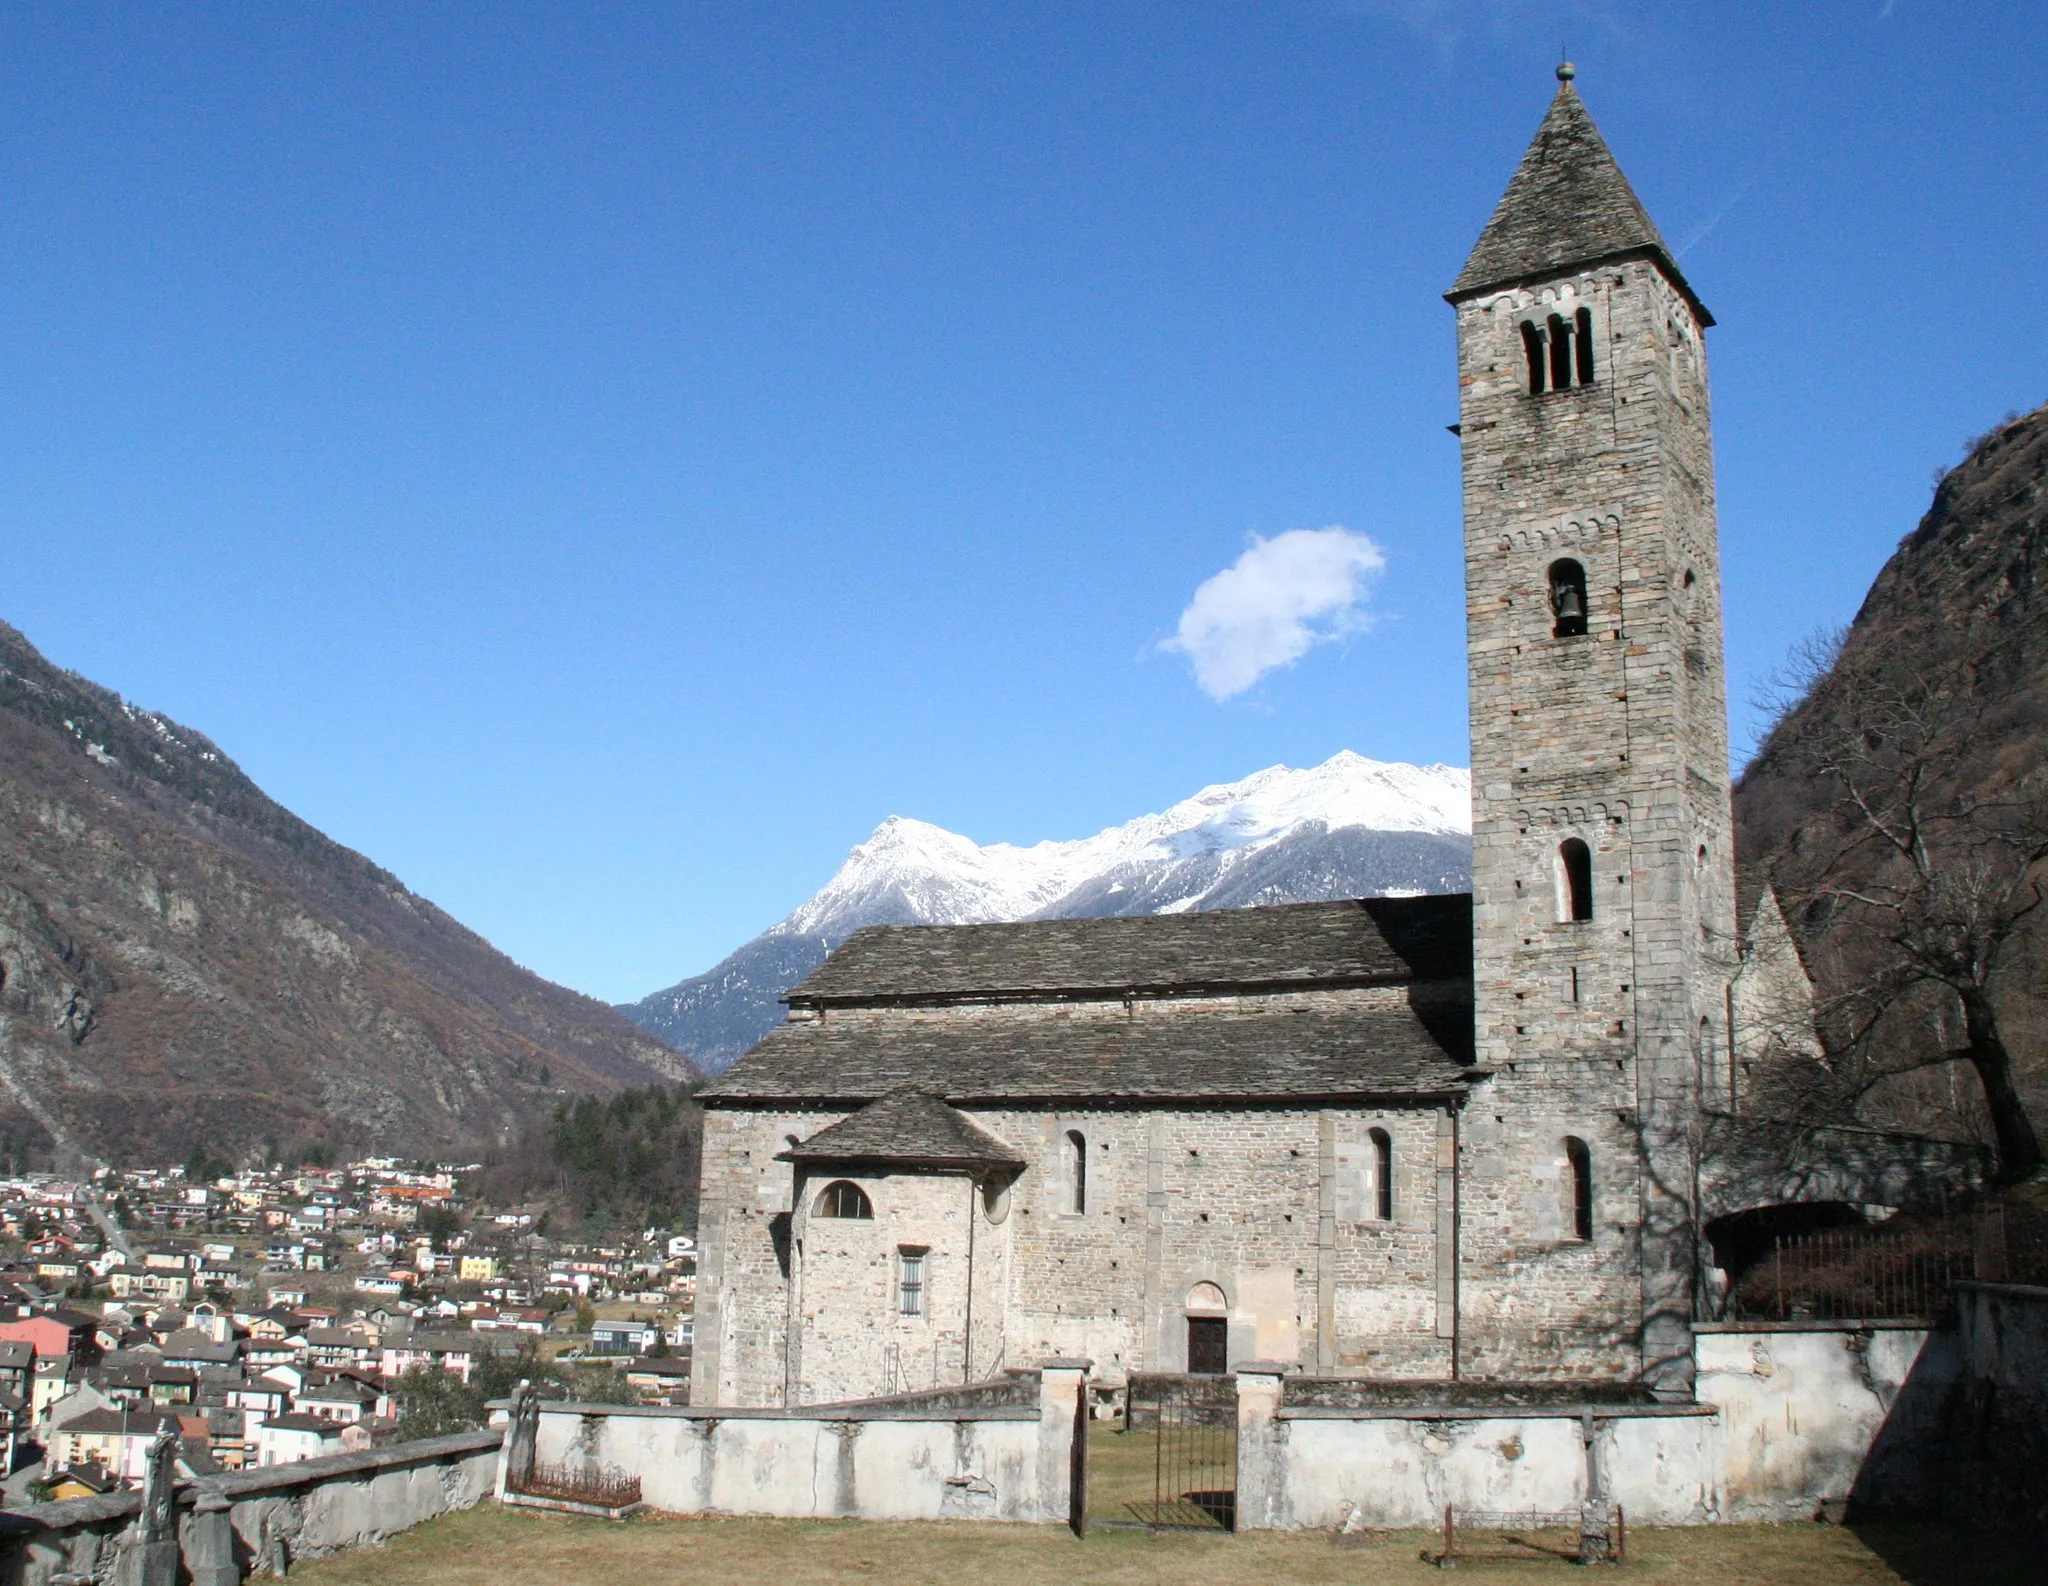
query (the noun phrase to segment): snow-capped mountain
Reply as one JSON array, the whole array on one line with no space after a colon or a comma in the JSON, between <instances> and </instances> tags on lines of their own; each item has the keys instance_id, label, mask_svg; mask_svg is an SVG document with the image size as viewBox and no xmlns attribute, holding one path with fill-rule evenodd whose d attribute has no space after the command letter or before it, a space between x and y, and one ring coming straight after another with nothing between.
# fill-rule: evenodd
<instances>
[{"instance_id":1,"label":"snow-capped mountain","mask_svg":"<svg viewBox=\"0 0 2048 1586\"><path fill-rule=\"evenodd\" d=\"M984 846L932 824L898 816L883 822L812 899L712 969L621 1010L714 1073L728 1065L781 1018L780 997L853 930L867 924L956 924L1046 918L1158 913L1359 896L1461 891L1470 885L1470 776L1464 768L1384 763L1346 751L1310 770L1270 767L1238 782L1212 786L1172 807L1082 839Z\"/></svg>"}]
</instances>

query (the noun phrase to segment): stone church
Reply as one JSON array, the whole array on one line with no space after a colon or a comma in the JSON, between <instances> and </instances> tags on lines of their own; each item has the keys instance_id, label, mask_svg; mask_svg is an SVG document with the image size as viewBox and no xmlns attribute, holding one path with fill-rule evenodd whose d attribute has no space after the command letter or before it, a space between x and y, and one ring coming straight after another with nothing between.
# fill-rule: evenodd
<instances>
[{"instance_id":1,"label":"stone church","mask_svg":"<svg viewBox=\"0 0 2048 1586\"><path fill-rule=\"evenodd\" d=\"M1474 841L1472 896L1365 900L1184 915L859 931L789 997L789 1017L705 1094L700 1281L692 1394L697 1404L796 1405L978 1380L1052 1356L1084 1357L1111 1381L1132 1370L1217 1371L1257 1358L1331 1376L1626 1384L1664 1399L1689 1399L1700 1285L1700 1145L1707 1101L1734 1086L1736 929L1717 538L1704 337L1711 322L1561 69L1558 95L1455 284L1467 591Z\"/></svg>"}]
</instances>

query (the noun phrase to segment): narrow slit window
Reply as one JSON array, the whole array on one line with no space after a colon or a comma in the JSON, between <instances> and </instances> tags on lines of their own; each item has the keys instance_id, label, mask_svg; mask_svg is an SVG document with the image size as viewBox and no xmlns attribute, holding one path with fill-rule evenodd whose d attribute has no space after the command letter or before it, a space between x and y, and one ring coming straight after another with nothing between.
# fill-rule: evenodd
<instances>
[{"instance_id":1,"label":"narrow slit window","mask_svg":"<svg viewBox=\"0 0 2048 1586\"><path fill-rule=\"evenodd\" d=\"M1572 323L1559 315L1552 313L1547 322L1549 349L1549 380L1552 390L1568 390L1572 384Z\"/></svg>"},{"instance_id":2,"label":"narrow slit window","mask_svg":"<svg viewBox=\"0 0 2048 1586\"><path fill-rule=\"evenodd\" d=\"M1586 1143L1578 1137L1567 1137L1564 1143L1568 1169L1569 1211L1574 1240L1588 1242L1593 1238L1593 1192L1590 1151Z\"/></svg>"},{"instance_id":3,"label":"narrow slit window","mask_svg":"<svg viewBox=\"0 0 2048 1586\"><path fill-rule=\"evenodd\" d=\"M1077 1215L1087 1212L1087 1146L1085 1136L1079 1130L1068 1130L1065 1137L1070 1198L1070 1210Z\"/></svg>"},{"instance_id":4,"label":"narrow slit window","mask_svg":"<svg viewBox=\"0 0 2048 1586\"><path fill-rule=\"evenodd\" d=\"M1384 1129L1375 1128L1370 1131L1373 1163L1375 1198L1375 1214L1378 1220L1389 1223L1393 1218L1393 1152L1391 1138Z\"/></svg>"},{"instance_id":5,"label":"narrow slit window","mask_svg":"<svg viewBox=\"0 0 2048 1586\"><path fill-rule=\"evenodd\" d=\"M905 1316L920 1316L924 1314L926 1293L925 1264L927 1252L923 1249L906 1248L899 1251L899 1313Z\"/></svg>"},{"instance_id":6,"label":"narrow slit window","mask_svg":"<svg viewBox=\"0 0 2048 1586\"><path fill-rule=\"evenodd\" d=\"M1527 365L1528 388L1531 395L1542 395L1545 389L1547 356L1544 333L1534 321L1523 321L1521 328Z\"/></svg>"},{"instance_id":7,"label":"narrow slit window","mask_svg":"<svg viewBox=\"0 0 2048 1586\"><path fill-rule=\"evenodd\" d=\"M1585 568L1577 559L1563 558L1551 564L1547 574L1550 602L1554 617L1553 636L1559 638L1585 636L1589 628L1587 581Z\"/></svg>"},{"instance_id":8,"label":"narrow slit window","mask_svg":"<svg viewBox=\"0 0 2048 1586\"><path fill-rule=\"evenodd\" d=\"M1573 837L1565 840L1558 849L1560 920L1567 922L1584 922L1593 919L1593 884L1591 851L1583 840Z\"/></svg>"},{"instance_id":9,"label":"narrow slit window","mask_svg":"<svg viewBox=\"0 0 2048 1586\"><path fill-rule=\"evenodd\" d=\"M1580 386L1592 385L1595 377L1592 317L1589 309L1582 307L1576 313L1573 340L1577 381Z\"/></svg>"}]
</instances>

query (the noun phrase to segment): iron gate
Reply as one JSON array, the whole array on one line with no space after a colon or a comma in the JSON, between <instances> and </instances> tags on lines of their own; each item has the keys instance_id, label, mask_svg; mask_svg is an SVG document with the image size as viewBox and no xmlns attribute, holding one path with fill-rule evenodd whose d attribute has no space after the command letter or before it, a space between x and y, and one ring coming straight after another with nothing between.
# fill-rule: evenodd
<instances>
[{"instance_id":1,"label":"iron gate","mask_svg":"<svg viewBox=\"0 0 2048 1586\"><path fill-rule=\"evenodd\" d=\"M1237 1444L1237 1406L1235 1378L1221 1375L1132 1374L1128 1385L1126 1436L1152 1442L1151 1500L1127 1499L1127 1506L1142 1523L1154 1528L1234 1529Z\"/></svg>"}]
</instances>

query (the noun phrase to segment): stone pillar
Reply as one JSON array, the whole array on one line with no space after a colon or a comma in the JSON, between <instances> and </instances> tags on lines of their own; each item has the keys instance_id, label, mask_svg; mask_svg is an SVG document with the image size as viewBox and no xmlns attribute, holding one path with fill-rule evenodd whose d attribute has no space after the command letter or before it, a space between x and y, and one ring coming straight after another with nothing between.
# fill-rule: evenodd
<instances>
[{"instance_id":1,"label":"stone pillar","mask_svg":"<svg viewBox=\"0 0 2048 1586\"><path fill-rule=\"evenodd\" d=\"M715 1405L728 1402L722 1389L723 1289L728 1218L722 1200L706 1195L701 1209L698 1248L698 1271L693 1313L695 1318L689 1403L696 1405ZM707 1148L700 1183L711 1184L711 1151ZM731 1402L746 1402L735 1395Z\"/></svg>"},{"instance_id":2,"label":"stone pillar","mask_svg":"<svg viewBox=\"0 0 2048 1586\"><path fill-rule=\"evenodd\" d=\"M1458 1376L1459 1302L1459 1137L1456 1113L1448 1105L1436 1117L1435 1197L1435 1240L1436 1336L1451 1344L1450 1375Z\"/></svg>"},{"instance_id":3,"label":"stone pillar","mask_svg":"<svg viewBox=\"0 0 2048 1586\"><path fill-rule=\"evenodd\" d=\"M509 1490L520 1490L531 1480L536 1460L539 1401L528 1380L522 1379L513 1392L497 1474L496 1497L501 1503Z\"/></svg>"},{"instance_id":4,"label":"stone pillar","mask_svg":"<svg viewBox=\"0 0 2048 1586\"><path fill-rule=\"evenodd\" d=\"M1316 1266L1316 1334L1315 1363L1317 1375L1332 1376L1338 1369L1336 1326L1337 1252L1336 1154L1336 1116L1327 1109L1318 1114L1318 1212Z\"/></svg>"},{"instance_id":5,"label":"stone pillar","mask_svg":"<svg viewBox=\"0 0 2048 1586\"><path fill-rule=\"evenodd\" d=\"M692 1435L693 1451L697 1462L695 1480L696 1512L707 1513L713 1511L718 1455L718 1432L722 1422L715 1418L688 1421Z\"/></svg>"},{"instance_id":6,"label":"stone pillar","mask_svg":"<svg viewBox=\"0 0 2048 1586\"><path fill-rule=\"evenodd\" d=\"M859 1494L857 1474L857 1444L865 1423L854 1421L832 1421L826 1423L827 1430L836 1438L834 1474L834 1506L831 1512L833 1516L850 1518L859 1516Z\"/></svg>"},{"instance_id":7,"label":"stone pillar","mask_svg":"<svg viewBox=\"0 0 2048 1586\"><path fill-rule=\"evenodd\" d=\"M1049 1522L1064 1521L1078 1529L1086 1526L1085 1438L1087 1433L1086 1381L1093 1363L1088 1359L1052 1358L1040 1364L1040 1416L1037 1457L1038 1519Z\"/></svg>"},{"instance_id":8,"label":"stone pillar","mask_svg":"<svg viewBox=\"0 0 2048 1586\"><path fill-rule=\"evenodd\" d=\"M113 1577L115 1586L178 1586L180 1561L178 1544L175 1540L159 1541L143 1541L131 1536L119 1543Z\"/></svg>"},{"instance_id":9,"label":"stone pillar","mask_svg":"<svg viewBox=\"0 0 2048 1586\"><path fill-rule=\"evenodd\" d=\"M1589 1413L1581 1416L1580 1425L1585 1465L1584 1486L1580 1517L1579 1562L1588 1564L1604 1562L1608 1557L1611 1541L1609 1532L1610 1520L1599 1439L1601 1423Z\"/></svg>"},{"instance_id":10,"label":"stone pillar","mask_svg":"<svg viewBox=\"0 0 2048 1586\"><path fill-rule=\"evenodd\" d=\"M185 1531L184 1548L185 1562L193 1586L239 1586L244 1576L235 1557L235 1537L231 1521L232 1504L230 1499L217 1490L206 1490L200 1494Z\"/></svg>"},{"instance_id":11,"label":"stone pillar","mask_svg":"<svg viewBox=\"0 0 2048 1586\"><path fill-rule=\"evenodd\" d=\"M119 1544L114 1573L115 1586L178 1586L180 1562L175 1509L175 1463L178 1446L178 1436L166 1427L152 1442L144 1467L140 1509L134 1525Z\"/></svg>"},{"instance_id":12,"label":"stone pillar","mask_svg":"<svg viewBox=\"0 0 2048 1586\"><path fill-rule=\"evenodd\" d=\"M1164 1347L1166 1319L1162 1282L1162 1265L1164 1245L1164 1213L1167 1202L1164 1177L1164 1162L1167 1148L1166 1116L1156 1110L1148 1116L1145 1218L1144 1312L1133 1369L1163 1371L1167 1353Z\"/></svg>"},{"instance_id":13,"label":"stone pillar","mask_svg":"<svg viewBox=\"0 0 2048 1586\"><path fill-rule=\"evenodd\" d=\"M1291 1368L1283 1363L1260 1361L1238 1366L1235 1375L1237 1410L1235 1524L1237 1530L1276 1528L1285 1525L1287 1513L1285 1426L1278 1418L1284 1374Z\"/></svg>"}]
</instances>

